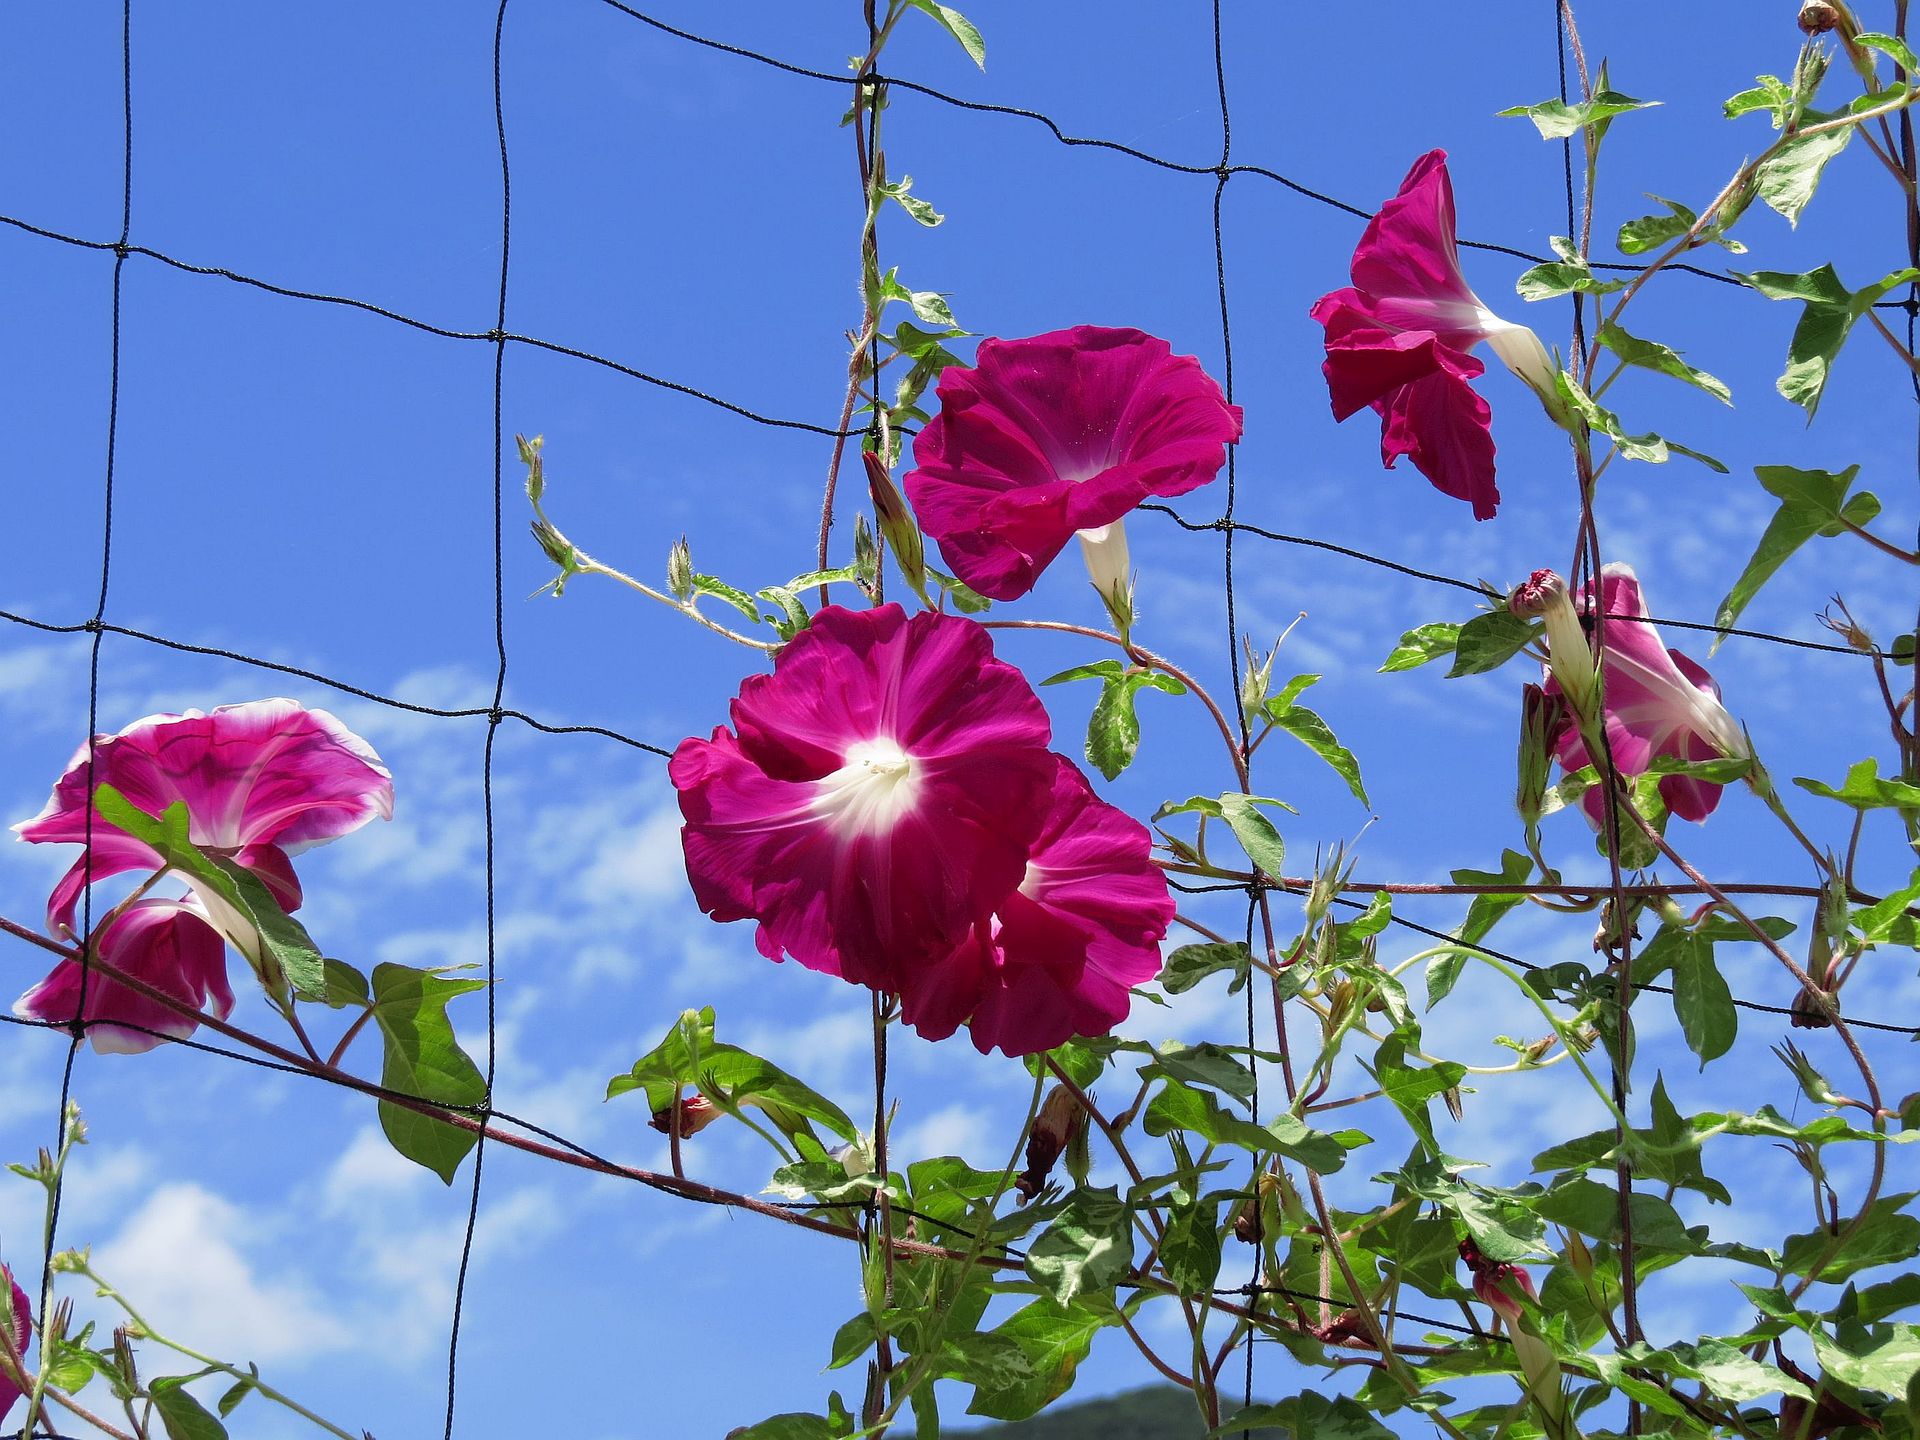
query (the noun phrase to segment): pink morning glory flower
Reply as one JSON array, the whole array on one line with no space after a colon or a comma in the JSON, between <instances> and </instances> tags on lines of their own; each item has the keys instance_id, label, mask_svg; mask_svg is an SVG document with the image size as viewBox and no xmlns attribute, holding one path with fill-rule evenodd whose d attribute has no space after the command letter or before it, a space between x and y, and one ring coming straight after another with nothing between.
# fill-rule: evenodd
<instances>
[{"instance_id":1,"label":"pink morning glory flower","mask_svg":"<svg viewBox=\"0 0 1920 1440\"><path fill-rule=\"evenodd\" d=\"M0 1266L0 1276L11 1289L12 1317L12 1336L15 1350L24 1360L30 1341L33 1327L32 1314L32 1302L9 1271ZM0 1373L0 1422L4 1421L14 1404L24 1393L4 1373Z\"/></svg>"},{"instance_id":2,"label":"pink morning glory flower","mask_svg":"<svg viewBox=\"0 0 1920 1440\"><path fill-rule=\"evenodd\" d=\"M1485 368L1469 351L1482 339L1554 414L1559 409L1554 364L1537 336L1527 327L1503 320L1482 304L1463 278L1456 245L1454 199L1444 151L1433 150L1416 161L1398 191L1370 221L1352 258L1351 285L1320 298L1309 314L1326 328L1325 373L1337 422L1369 406L1382 417L1382 459L1389 469L1404 454L1442 493L1471 502L1476 519L1492 518L1499 504L1488 404L1471 386Z\"/></svg>"},{"instance_id":3,"label":"pink morning glory flower","mask_svg":"<svg viewBox=\"0 0 1920 1440\"><path fill-rule=\"evenodd\" d=\"M760 952L897 994L917 967L948 955L1022 879L1031 845L1048 813L1053 766L1046 713L1021 672L993 657L987 632L975 622L935 612L913 615L890 603L864 612L828 605L778 653L772 674L748 678L731 707L732 727L680 743L668 768L684 815L683 846L696 901L716 921L757 920Z\"/></svg>"},{"instance_id":4,"label":"pink morning glory flower","mask_svg":"<svg viewBox=\"0 0 1920 1440\"><path fill-rule=\"evenodd\" d=\"M215 1017L226 1019L235 1001L227 978L225 942L194 898L175 900L141 899L115 916L95 934L96 951L105 962L150 984L196 1010L211 1008ZM156 1047L164 1037L185 1038L198 1029L196 1021L95 970L84 976L84 1014L81 1010L83 976L80 964L65 960L17 1001L13 1012L24 1018L61 1024L84 1020L92 1047L101 1053L141 1053Z\"/></svg>"},{"instance_id":5,"label":"pink morning glory flower","mask_svg":"<svg viewBox=\"0 0 1920 1440\"><path fill-rule=\"evenodd\" d=\"M1054 1048L1075 1036L1107 1035L1128 1013L1130 987L1150 981L1160 970L1159 946L1175 911L1164 877L1151 861L1151 839L1144 826L1097 798L1074 764L1056 756L1051 807L1018 887L996 905L992 919L980 925L946 958L913 974L904 995L903 1019L927 1039L940 1040L967 1023L976 1049L1018 1056Z\"/></svg>"},{"instance_id":6,"label":"pink morning glory flower","mask_svg":"<svg viewBox=\"0 0 1920 1440\"><path fill-rule=\"evenodd\" d=\"M1703 668L1681 652L1667 649L1652 622L1635 572L1623 563L1605 565L1601 579L1604 649L1600 687L1608 745L1617 771L1629 778L1646 773L1656 755L1692 761L1745 757L1751 753L1743 732L1721 702L1719 686ZM1564 584L1549 572L1538 572L1529 586L1546 591L1549 654L1580 648L1590 654L1584 634L1594 624L1590 585L1569 602ZM1661 778L1658 791L1670 812L1690 821L1702 821L1718 806L1722 785L1687 776L1672 775ZM1555 745L1556 758L1569 773L1593 762L1577 726L1568 725ZM1596 786L1583 797L1584 808L1597 825L1604 819L1604 796ZM1549 694L1561 693L1561 681L1549 677L1546 688ZM1556 614L1564 607L1565 614L1556 627Z\"/></svg>"},{"instance_id":7,"label":"pink morning glory flower","mask_svg":"<svg viewBox=\"0 0 1920 1440\"><path fill-rule=\"evenodd\" d=\"M14 827L22 839L34 843L73 843L90 844L53 890L49 903L49 929L70 936L79 896L88 883L133 870L159 871L164 863L156 852L94 814L89 828L89 786L111 785L142 811L158 816L177 801L186 805L192 844L254 872L288 912L298 907L302 896L288 856L350 832L375 817L391 818L392 778L370 746L325 710L307 710L289 699L270 699L200 711L147 716L114 735L102 735L78 749L41 814ZM208 922L251 957L260 942L251 925L217 895L199 894Z\"/></svg>"},{"instance_id":8,"label":"pink morning glory flower","mask_svg":"<svg viewBox=\"0 0 1920 1440\"><path fill-rule=\"evenodd\" d=\"M1029 593L1041 572L1077 534L1082 541L1096 588L1105 596L1129 580L1122 517L1149 497L1182 495L1213 479L1225 462L1224 446L1240 438L1243 416L1192 356L1174 356L1168 343L1134 329L1082 326L1023 339L982 341L974 367L952 366L942 373L937 389L941 409L913 441L915 467L904 484L921 523L957 576L983 595L1007 601Z\"/></svg>"}]
</instances>

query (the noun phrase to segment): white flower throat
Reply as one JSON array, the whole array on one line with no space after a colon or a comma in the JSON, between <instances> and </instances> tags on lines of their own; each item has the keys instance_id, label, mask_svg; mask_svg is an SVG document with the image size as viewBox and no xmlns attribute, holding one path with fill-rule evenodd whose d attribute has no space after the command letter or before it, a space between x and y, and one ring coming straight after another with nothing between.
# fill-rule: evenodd
<instances>
[{"instance_id":1,"label":"white flower throat","mask_svg":"<svg viewBox=\"0 0 1920 1440\"><path fill-rule=\"evenodd\" d=\"M885 832L917 806L920 783L916 762L892 738L878 737L852 744L845 753L842 766L818 781L812 809L847 835L858 835Z\"/></svg>"}]
</instances>

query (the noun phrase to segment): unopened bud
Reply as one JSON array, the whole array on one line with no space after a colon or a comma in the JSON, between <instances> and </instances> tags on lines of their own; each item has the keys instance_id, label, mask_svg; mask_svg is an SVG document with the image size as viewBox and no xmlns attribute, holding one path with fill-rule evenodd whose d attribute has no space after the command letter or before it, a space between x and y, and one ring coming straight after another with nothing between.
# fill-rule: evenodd
<instances>
[{"instance_id":1,"label":"unopened bud","mask_svg":"<svg viewBox=\"0 0 1920 1440\"><path fill-rule=\"evenodd\" d=\"M1827 33L1839 24L1839 14L1836 7L1828 0L1805 0L1800 8L1797 20L1800 29L1809 36Z\"/></svg>"},{"instance_id":2,"label":"unopened bud","mask_svg":"<svg viewBox=\"0 0 1920 1440\"><path fill-rule=\"evenodd\" d=\"M1583 1281L1590 1280L1594 1272L1593 1255L1578 1231L1566 1230L1562 1232L1565 1257L1568 1265L1575 1275Z\"/></svg>"},{"instance_id":3,"label":"unopened bud","mask_svg":"<svg viewBox=\"0 0 1920 1440\"><path fill-rule=\"evenodd\" d=\"M580 570L578 551L566 537L547 521L537 520L531 524L531 532L545 554L561 571L550 583L555 597L561 595L568 580Z\"/></svg>"},{"instance_id":4,"label":"unopened bud","mask_svg":"<svg viewBox=\"0 0 1920 1440\"><path fill-rule=\"evenodd\" d=\"M1243 636L1242 642L1246 657L1246 670L1241 689L1242 713L1250 725L1259 714L1269 693L1272 669L1279 647L1268 654L1264 662L1258 660L1251 636Z\"/></svg>"},{"instance_id":5,"label":"unopened bud","mask_svg":"<svg viewBox=\"0 0 1920 1440\"><path fill-rule=\"evenodd\" d=\"M1116 520L1110 524L1077 532L1091 581L1118 633L1123 640L1128 639L1136 617L1129 551L1123 521Z\"/></svg>"},{"instance_id":6,"label":"unopened bud","mask_svg":"<svg viewBox=\"0 0 1920 1440\"><path fill-rule=\"evenodd\" d=\"M1023 1201L1031 1199L1044 1185L1055 1163L1084 1125L1084 1116L1078 1098L1063 1085L1056 1085L1046 1096L1030 1130L1026 1151L1026 1169L1015 1182L1015 1189Z\"/></svg>"},{"instance_id":7,"label":"unopened bud","mask_svg":"<svg viewBox=\"0 0 1920 1440\"><path fill-rule=\"evenodd\" d=\"M872 451L863 451L862 456L868 479L870 495L879 531L893 554L904 578L915 594L925 598L925 574L924 541L904 498L894 484L881 458Z\"/></svg>"},{"instance_id":8,"label":"unopened bud","mask_svg":"<svg viewBox=\"0 0 1920 1440\"><path fill-rule=\"evenodd\" d=\"M679 1108L678 1129L681 1137L690 1137L710 1125L724 1113L705 1096L697 1094L682 1098L671 1104L654 1111L649 1122L650 1127L664 1134L673 1134L675 1105Z\"/></svg>"},{"instance_id":9,"label":"unopened bud","mask_svg":"<svg viewBox=\"0 0 1920 1440\"><path fill-rule=\"evenodd\" d=\"M526 490L530 500L537 504L542 498L544 490L544 479L543 462L540 454L544 437L536 436L530 440L523 435L515 435L520 460L527 468Z\"/></svg>"},{"instance_id":10,"label":"unopened bud","mask_svg":"<svg viewBox=\"0 0 1920 1440\"><path fill-rule=\"evenodd\" d=\"M1574 716L1583 720L1597 717L1598 681L1592 650L1564 579L1550 569L1537 570L1510 594L1506 603L1510 613L1525 619L1541 618L1545 622L1550 670Z\"/></svg>"},{"instance_id":11,"label":"unopened bud","mask_svg":"<svg viewBox=\"0 0 1920 1440\"><path fill-rule=\"evenodd\" d=\"M1527 684L1523 690L1521 732L1517 763L1516 807L1524 823L1530 827L1536 825L1541 817L1555 749L1570 723L1565 704L1560 695L1549 695L1539 685Z\"/></svg>"},{"instance_id":12,"label":"unopened bud","mask_svg":"<svg viewBox=\"0 0 1920 1440\"><path fill-rule=\"evenodd\" d=\"M694 573L688 539L683 535L670 549L667 565L667 584L669 592L674 598L684 604L689 601L694 593Z\"/></svg>"},{"instance_id":13,"label":"unopened bud","mask_svg":"<svg viewBox=\"0 0 1920 1440\"><path fill-rule=\"evenodd\" d=\"M855 516L854 535L854 566L856 583L871 598L878 593L881 558L873 530L863 512Z\"/></svg>"},{"instance_id":14,"label":"unopened bud","mask_svg":"<svg viewBox=\"0 0 1920 1440\"><path fill-rule=\"evenodd\" d=\"M123 1325L114 1330L112 1346L115 1368L120 1378L129 1390L138 1390L138 1374L129 1327Z\"/></svg>"},{"instance_id":15,"label":"unopened bud","mask_svg":"<svg viewBox=\"0 0 1920 1440\"><path fill-rule=\"evenodd\" d=\"M1464 1112L1462 1092L1458 1085L1448 1087L1441 1092L1441 1097L1452 1119L1456 1122L1463 1122Z\"/></svg>"},{"instance_id":16,"label":"unopened bud","mask_svg":"<svg viewBox=\"0 0 1920 1440\"><path fill-rule=\"evenodd\" d=\"M48 1335L52 1342L57 1343L65 1339L70 1329L73 1311L73 1301L69 1298L63 1298L57 1302L48 1318Z\"/></svg>"},{"instance_id":17,"label":"unopened bud","mask_svg":"<svg viewBox=\"0 0 1920 1440\"><path fill-rule=\"evenodd\" d=\"M1277 1192L1276 1177L1270 1172L1263 1172L1259 1177L1253 1194L1243 1203L1233 1222L1233 1233L1236 1239L1247 1244L1258 1244L1268 1233L1265 1212L1275 1207Z\"/></svg>"}]
</instances>

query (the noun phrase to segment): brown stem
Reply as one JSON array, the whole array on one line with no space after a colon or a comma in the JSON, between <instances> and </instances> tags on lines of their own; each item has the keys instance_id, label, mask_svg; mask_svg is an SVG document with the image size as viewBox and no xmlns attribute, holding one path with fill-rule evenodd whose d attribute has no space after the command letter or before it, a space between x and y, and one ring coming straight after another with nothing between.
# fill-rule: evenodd
<instances>
[{"instance_id":1,"label":"brown stem","mask_svg":"<svg viewBox=\"0 0 1920 1440\"><path fill-rule=\"evenodd\" d=\"M1119 1316L1122 1327L1149 1363L1168 1380L1191 1391L1196 1388L1194 1380L1173 1367L1155 1352L1134 1326L1125 1311L1121 1309Z\"/></svg>"}]
</instances>

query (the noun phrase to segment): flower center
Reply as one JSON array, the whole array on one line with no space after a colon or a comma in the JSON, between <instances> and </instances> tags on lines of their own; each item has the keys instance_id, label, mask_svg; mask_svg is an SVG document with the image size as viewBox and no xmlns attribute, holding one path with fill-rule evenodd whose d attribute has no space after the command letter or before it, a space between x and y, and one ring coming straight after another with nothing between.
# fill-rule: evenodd
<instances>
[{"instance_id":1,"label":"flower center","mask_svg":"<svg viewBox=\"0 0 1920 1440\"><path fill-rule=\"evenodd\" d=\"M849 746L841 767L818 781L813 806L815 813L829 820L841 833L851 836L885 832L918 804L919 781L914 760L890 738L878 737Z\"/></svg>"}]
</instances>

